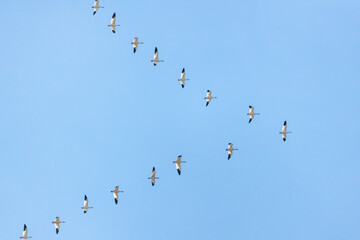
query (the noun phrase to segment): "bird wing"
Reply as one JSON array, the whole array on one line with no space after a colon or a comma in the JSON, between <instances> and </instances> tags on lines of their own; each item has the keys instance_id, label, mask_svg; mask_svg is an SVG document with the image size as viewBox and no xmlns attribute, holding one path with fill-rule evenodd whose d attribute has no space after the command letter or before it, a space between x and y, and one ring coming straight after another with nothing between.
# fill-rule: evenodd
<instances>
[{"instance_id":1,"label":"bird wing","mask_svg":"<svg viewBox=\"0 0 360 240\"><path fill-rule=\"evenodd\" d=\"M27 237L27 231L28 233L27 227L24 223L23 237Z\"/></svg>"},{"instance_id":2,"label":"bird wing","mask_svg":"<svg viewBox=\"0 0 360 240\"><path fill-rule=\"evenodd\" d=\"M286 139L286 134L282 134L282 138L283 138L285 142Z\"/></svg>"},{"instance_id":3,"label":"bird wing","mask_svg":"<svg viewBox=\"0 0 360 240\"><path fill-rule=\"evenodd\" d=\"M255 113L254 112L254 108L252 107L250 107L249 112L251 114Z\"/></svg>"},{"instance_id":4,"label":"bird wing","mask_svg":"<svg viewBox=\"0 0 360 240\"><path fill-rule=\"evenodd\" d=\"M151 178L155 177L156 172L155 169L156 168L153 168L151 177L153 177Z\"/></svg>"},{"instance_id":5,"label":"bird wing","mask_svg":"<svg viewBox=\"0 0 360 240\"><path fill-rule=\"evenodd\" d=\"M152 186L156 185L155 184L155 179L151 179Z\"/></svg>"},{"instance_id":6,"label":"bird wing","mask_svg":"<svg viewBox=\"0 0 360 240\"><path fill-rule=\"evenodd\" d=\"M118 193L114 191L113 194L114 198L117 199L118 199Z\"/></svg>"},{"instance_id":7,"label":"bird wing","mask_svg":"<svg viewBox=\"0 0 360 240\"><path fill-rule=\"evenodd\" d=\"M154 59L158 59L158 52L157 48L155 48Z\"/></svg>"},{"instance_id":8,"label":"bird wing","mask_svg":"<svg viewBox=\"0 0 360 240\"><path fill-rule=\"evenodd\" d=\"M114 26L110 26L113 32L117 31L116 30L116 27Z\"/></svg>"},{"instance_id":9,"label":"bird wing","mask_svg":"<svg viewBox=\"0 0 360 240\"><path fill-rule=\"evenodd\" d=\"M208 91L207 93L207 97L211 97L211 91Z\"/></svg>"},{"instance_id":10,"label":"bird wing","mask_svg":"<svg viewBox=\"0 0 360 240\"><path fill-rule=\"evenodd\" d=\"M287 127L286 123L285 123L282 128L282 132L286 132Z\"/></svg>"},{"instance_id":11,"label":"bird wing","mask_svg":"<svg viewBox=\"0 0 360 240\"><path fill-rule=\"evenodd\" d=\"M94 7L94 8L97 8L99 5L99 1L97 0L95 0ZM96 11L98 9L94 10Z\"/></svg>"},{"instance_id":12,"label":"bird wing","mask_svg":"<svg viewBox=\"0 0 360 240\"><path fill-rule=\"evenodd\" d=\"M111 20L111 24L109 25L115 25L116 15L115 13L114 13Z\"/></svg>"},{"instance_id":13,"label":"bird wing","mask_svg":"<svg viewBox=\"0 0 360 240\"><path fill-rule=\"evenodd\" d=\"M178 162L176 162L176 169L182 170L181 169L181 164Z\"/></svg>"},{"instance_id":14,"label":"bird wing","mask_svg":"<svg viewBox=\"0 0 360 240\"><path fill-rule=\"evenodd\" d=\"M181 77L179 78L184 79L185 77L185 69L183 68L181 75Z\"/></svg>"}]
</instances>

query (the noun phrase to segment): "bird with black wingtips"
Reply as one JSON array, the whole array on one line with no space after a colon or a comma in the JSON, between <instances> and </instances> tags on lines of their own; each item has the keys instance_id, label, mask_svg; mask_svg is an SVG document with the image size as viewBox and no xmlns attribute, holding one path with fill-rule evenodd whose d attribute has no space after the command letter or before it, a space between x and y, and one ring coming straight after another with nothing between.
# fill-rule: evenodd
<instances>
[{"instance_id":1,"label":"bird with black wingtips","mask_svg":"<svg viewBox=\"0 0 360 240\"><path fill-rule=\"evenodd\" d=\"M182 88L186 87L185 86L185 81L189 80L190 79L185 79L185 68L183 68L182 71L180 79L177 80L180 81Z\"/></svg>"},{"instance_id":2,"label":"bird with black wingtips","mask_svg":"<svg viewBox=\"0 0 360 240\"><path fill-rule=\"evenodd\" d=\"M114 194L113 195L115 203L116 205L118 202L118 193L122 193L125 191L119 191L119 186L116 186L114 190L110 191Z\"/></svg>"},{"instance_id":3,"label":"bird with black wingtips","mask_svg":"<svg viewBox=\"0 0 360 240\"><path fill-rule=\"evenodd\" d=\"M54 219L56 220L51 223L54 224L56 229L56 234L58 234L60 229L60 223L66 223L64 221L60 221L60 219L58 216Z\"/></svg>"},{"instance_id":4,"label":"bird with black wingtips","mask_svg":"<svg viewBox=\"0 0 360 240\"><path fill-rule=\"evenodd\" d=\"M250 105L249 108L249 112L250 113L246 114L250 116L249 123L253 120L255 115L261 115L258 113L254 113L254 107Z\"/></svg>"},{"instance_id":5,"label":"bird with black wingtips","mask_svg":"<svg viewBox=\"0 0 360 240\"><path fill-rule=\"evenodd\" d=\"M111 28L113 33L117 32L116 31L116 26L120 26L121 25L116 25L115 20L116 22L116 13L113 13L113 14L110 25L107 26Z\"/></svg>"},{"instance_id":6,"label":"bird with black wingtips","mask_svg":"<svg viewBox=\"0 0 360 240\"><path fill-rule=\"evenodd\" d=\"M164 62L164 60L159 60L158 55L158 51L157 47L155 47L154 58L154 59L150 61L154 63L154 66L158 66L156 65L160 62Z\"/></svg>"},{"instance_id":7,"label":"bird with black wingtips","mask_svg":"<svg viewBox=\"0 0 360 240\"><path fill-rule=\"evenodd\" d=\"M24 224L22 237L19 238L24 239L33 238L31 236L27 236L28 232L28 230L26 224Z\"/></svg>"},{"instance_id":8,"label":"bird with black wingtips","mask_svg":"<svg viewBox=\"0 0 360 240\"><path fill-rule=\"evenodd\" d=\"M88 204L88 200L87 195L85 195L84 200L84 206L81 208L84 210L84 214L87 213L88 209L92 208L94 207L89 207Z\"/></svg>"},{"instance_id":9,"label":"bird with black wingtips","mask_svg":"<svg viewBox=\"0 0 360 240\"><path fill-rule=\"evenodd\" d=\"M182 157L182 155L179 155L176 160L177 161L174 161L172 162L176 164L176 168L179 176L180 174L181 176L181 163L186 163L186 161L181 161Z\"/></svg>"},{"instance_id":10,"label":"bird with black wingtips","mask_svg":"<svg viewBox=\"0 0 360 240\"><path fill-rule=\"evenodd\" d=\"M153 167L152 172L152 173L151 177L148 177L148 179L151 179L152 186L156 185L155 184L155 179L160 179L154 175L156 175L156 172L155 167Z\"/></svg>"},{"instance_id":11,"label":"bird with black wingtips","mask_svg":"<svg viewBox=\"0 0 360 240\"><path fill-rule=\"evenodd\" d=\"M143 42L139 42L138 39L138 37L135 37L132 43L131 41L132 46L133 44L133 51L134 55L137 49L138 45L139 44L143 44Z\"/></svg>"},{"instance_id":12,"label":"bird with black wingtips","mask_svg":"<svg viewBox=\"0 0 360 240\"><path fill-rule=\"evenodd\" d=\"M283 135L282 136L283 141L286 141L287 134L291 133L292 132L287 132L287 121L284 121L283 128L282 126L282 131L278 133Z\"/></svg>"},{"instance_id":13,"label":"bird with black wingtips","mask_svg":"<svg viewBox=\"0 0 360 240\"><path fill-rule=\"evenodd\" d=\"M212 99L216 99L218 97L213 97L211 96L212 92L209 90L207 90L207 96L203 98L207 100L206 104L206 108L208 106Z\"/></svg>"},{"instance_id":14,"label":"bird with black wingtips","mask_svg":"<svg viewBox=\"0 0 360 240\"><path fill-rule=\"evenodd\" d=\"M99 6L99 0L95 0L94 4L95 5L91 7L94 9L93 15L95 15L99 8L105 8L103 6Z\"/></svg>"},{"instance_id":15,"label":"bird with black wingtips","mask_svg":"<svg viewBox=\"0 0 360 240\"><path fill-rule=\"evenodd\" d=\"M239 150L234 148L233 149L233 145L234 144L230 143L229 142L228 147L226 150L228 153L228 161L230 159L233 153L233 151Z\"/></svg>"}]
</instances>

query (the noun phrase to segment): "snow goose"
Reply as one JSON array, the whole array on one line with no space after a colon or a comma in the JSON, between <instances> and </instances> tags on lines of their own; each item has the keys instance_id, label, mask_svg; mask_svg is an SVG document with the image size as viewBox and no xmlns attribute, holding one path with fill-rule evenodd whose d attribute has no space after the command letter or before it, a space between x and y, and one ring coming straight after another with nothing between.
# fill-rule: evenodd
<instances>
[{"instance_id":1,"label":"snow goose","mask_svg":"<svg viewBox=\"0 0 360 240\"><path fill-rule=\"evenodd\" d=\"M211 94L212 92L209 90L207 90L207 96L203 98L207 100L206 106L208 106L212 99L216 99L218 97L212 97Z\"/></svg>"},{"instance_id":2,"label":"snow goose","mask_svg":"<svg viewBox=\"0 0 360 240\"><path fill-rule=\"evenodd\" d=\"M113 33L117 32L116 31L116 26L120 26L121 25L116 25L115 23L116 17L116 13L114 13L112 17L110 25L107 26L111 28Z\"/></svg>"},{"instance_id":3,"label":"snow goose","mask_svg":"<svg viewBox=\"0 0 360 240\"><path fill-rule=\"evenodd\" d=\"M283 141L286 141L286 134L290 133L292 132L287 132L287 123L285 120L282 128L282 131L278 133L281 134L282 134Z\"/></svg>"},{"instance_id":4,"label":"snow goose","mask_svg":"<svg viewBox=\"0 0 360 240\"><path fill-rule=\"evenodd\" d=\"M132 46L133 44L133 51L134 55L137 49L138 45L139 44L143 44L143 42L139 42L138 39L138 37L135 37L132 43L131 41Z\"/></svg>"},{"instance_id":5,"label":"snow goose","mask_svg":"<svg viewBox=\"0 0 360 240\"><path fill-rule=\"evenodd\" d=\"M155 184L155 179L160 179L157 177L155 177L156 171L155 172L155 167L153 167L152 172L152 173L151 177L148 177L148 179L151 179L152 186L156 185Z\"/></svg>"},{"instance_id":6,"label":"snow goose","mask_svg":"<svg viewBox=\"0 0 360 240\"><path fill-rule=\"evenodd\" d=\"M234 150L233 145L234 144L230 143L229 142L228 147L226 150L228 153L228 161L230 159L233 153L233 151L237 150L239 149L235 149Z\"/></svg>"},{"instance_id":7,"label":"snow goose","mask_svg":"<svg viewBox=\"0 0 360 240\"><path fill-rule=\"evenodd\" d=\"M182 87L183 89L185 85L185 81L189 80L190 79L185 79L185 70L183 67L180 79L177 80L180 81Z\"/></svg>"},{"instance_id":8,"label":"snow goose","mask_svg":"<svg viewBox=\"0 0 360 240\"><path fill-rule=\"evenodd\" d=\"M250 113L246 114L250 116L249 123L254 119L254 115L259 115L259 113L254 113L254 107L253 106L249 106L249 112Z\"/></svg>"},{"instance_id":9,"label":"snow goose","mask_svg":"<svg viewBox=\"0 0 360 240\"><path fill-rule=\"evenodd\" d=\"M181 175L181 163L186 163L186 161L181 161L182 157L182 155L179 155L176 160L177 161L174 161L172 162L176 164L176 168L179 175Z\"/></svg>"},{"instance_id":10,"label":"snow goose","mask_svg":"<svg viewBox=\"0 0 360 240\"><path fill-rule=\"evenodd\" d=\"M26 224L24 224L23 232L22 237L19 238L24 239L33 238L31 236L27 236L28 230Z\"/></svg>"},{"instance_id":11,"label":"snow goose","mask_svg":"<svg viewBox=\"0 0 360 240\"><path fill-rule=\"evenodd\" d=\"M54 219L56 220L51 223L54 224L56 229L56 234L60 233L59 232L60 227L60 223L66 223L64 221L60 221L59 217L57 217Z\"/></svg>"},{"instance_id":12,"label":"snow goose","mask_svg":"<svg viewBox=\"0 0 360 240\"><path fill-rule=\"evenodd\" d=\"M88 200L87 195L85 195L84 200L84 205L81 209L85 210L84 211L84 214L87 213L88 209L93 208L94 207L89 207L88 204Z\"/></svg>"},{"instance_id":13,"label":"snow goose","mask_svg":"<svg viewBox=\"0 0 360 240\"><path fill-rule=\"evenodd\" d=\"M118 202L118 193L122 193L125 191L119 191L119 186L116 186L114 190L110 191L113 193L115 204L119 203Z\"/></svg>"},{"instance_id":14,"label":"snow goose","mask_svg":"<svg viewBox=\"0 0 360 240\"><path fill-rule=\"evenodd\" d=\"M91 7L94 9L93 15L95 15L99 8L105 8L103 6L99 6L99 0L95 0L94 4L95 5Z\"/></svg>"},{"instance_id":15,"label":"snow goose","mask_svg":"<svg viewBox=\"0 0 360 240\"><path fill-rule=\"evenodd\" d=\"M154 59L150 61L154 63L154 66L158 66L156 65L160 62L164 62L164 60L159 60L158 57L158 51L157 47L155 47L154 58Z\"/></svg>"}]
</instances>

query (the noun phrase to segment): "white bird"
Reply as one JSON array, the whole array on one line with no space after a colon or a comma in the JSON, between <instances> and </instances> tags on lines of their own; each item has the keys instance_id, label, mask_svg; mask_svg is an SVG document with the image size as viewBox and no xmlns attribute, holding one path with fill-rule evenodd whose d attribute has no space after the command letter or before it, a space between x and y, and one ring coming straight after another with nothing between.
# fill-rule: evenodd
<instances>
[{"instance_id":1,"label":"white bird","mask_svg":"<svg viewBox=\"0 0 360 240\"><path fill-rule=\"evenodd\" d=\"M87 213L88 209L92 208L94 207L89 207L88 204L88 199L86 195L85 194L84 201L84 206L80 209L84 209L84 214Z\"/></svg>"},{"instance_id":2,"label":"white bird","mask_svg":"<svg viewBox=\"0 0 360 240\"><path fill-rule=\"evenodd\" d=\"M116 31L116 26L120 26L121 25L116 25L115 23L116 17L116 13L114 13L112 17L110 25L107 26L111 28L113 33L117 32Z\"/></svg>"},{"instance_id":3,"label":"white bird","mask_svg":"<svg viewBox=\"0 0 360 240\"><path fill-rule=\"evenodd\" d=\"M60 223L66 223L64 221L60 221L58 216L57 218L56 216L55 221L52 222L52 224L55 224L56 232L57 235L59 232L60 227Z\"/></svg>"},{"instance_id":4,"label":"white bird","mask_svg":"<svg viewBox=\"0 0 360 240\"><path fill-rule=\"evenodd\" d=\"M183 89L185 85L185 81L189 80L190 79L185 79L185 70L183 67L180 79L177 80L180 81L182 87Z\"/></svg>"},{"instance_id":5,"label":"white bird","mask_svg":"<svg viewBox=\"0 0 360 240\"><path fill-rule=\"evenodd\" d=\"M282 131L278 133L281 134L282 134L283 141L286 141L286 134L290 133L292 132L287 132L287 123L285 120L282 128Z\"/></svg>"},{"instance_id":6,"label":"white bird","mask_svg":"<svg viewBox=\"0 0 360 240\"><path fill-rule=\"evenodd\" d=\"M95 15L98 9L101 8L105 8L103 6L99 6L99 0L95 0L94 4L95 5L91 7L94 9L93 15Z\"/></svg>"},{"instance_id":7,"label":"white bird","mask_svg":"<svg viewBox=\"0 0 360 240\"><path fill-rule=\"evenodd\" d=\"M156 185L155 184L155 179L160 179L157 177L155 177L156 171L155 172L155 167L153 167L151 178L150 176L148 179L151 179L152 186Z\"/></svg>"},{"instance_id":8,"label":"white bird","mask_svg":"<svg viewBox=\"0 0 360 240\"><path fill-rule=\"evenodd\" d=\"M116 186L114 190L110 192L112 192L113 193L115 204L119 203L118 202L118 193L122 193L125 191L119 191L119 186Z\"/></svg>"},{"instance_id":9,"label":"white bird","mask_svg":"<svg viewBox=\"0 0 360 240\"><path fill-rule=\"evenodd\" d=\"M250 110L249 108L249 112L250 113L246 114L250 116L249 123L254 119L254 115L261 115L258 113L254 113L254 107L253 106L249 106Z\"/></svg>"},{"instance_id":10,"label":"white bird","mask_svg":"<svg viewBox=\"0 0 360 240\"><path fill-rule=\"evenodd\" d=\"M209 90L207 90L207 96L203 98L207 100L206 106L208 106L212 99L216 99L218 97L212 97L211 94L212 92Z\"/></svg>"},{"instance_id":11,"label":"white bird","mask_svg":"<svg viewBox=\"0 0 360 240\"><path fill-rule=\"evenodd\" d=\"M138 45L139 44L143 44L143 42L140 42L138 41L138 37L135 37L132 43L131 41L132 46L133 44L133 53L135 53L137 49Z\"/></svg>"},{"instance_id":12,"label":"white bird","mask_svg":"<svg viewBox=\"0 0 360 240\"><path fill-rule=\"evenodd\" d=\"M238 149L233 148L233 144L231 142L230 144L229 142L228 147L226 150L228 153L228 161L230 159L233 153L233 151L238 150Z\"/></svg>"},{"instance_id":13,"label":"white bird","mask_svg":"<svg viewBox=\"0 0 360 240\"><path fill-rule=\"evenodd\" d=\"M182 155L179 155L176 160L177 161L173 161L173 163L176 163L176 168L179 175L181 175L181 163L186 163L186 161L181 161L182 157Z\"/></svg>"},{"instance_id":14,"label":"white bird","mask_svg":"<svg viewBox=\"0 0 360 240\"><path fill-rule=\"evenodd\" d=\"M164 60L159 60L158 57L158 50L156 46L155 48L154 59L150 61L154 63L154 66L158 66L156 65L160 62L164 62Z\"/></svg>"},{"instance_id":15,"label":"white bird","mask_svg":"<svg viewBox=\"0 0 360 240\"><path fill-rule=\"evenodd\" d=\"M24 239L33 238L31 236L27 236L28 230L26 224L24 224L23 232L22 237L19 238Z\"/></svg>"}]
</instances>

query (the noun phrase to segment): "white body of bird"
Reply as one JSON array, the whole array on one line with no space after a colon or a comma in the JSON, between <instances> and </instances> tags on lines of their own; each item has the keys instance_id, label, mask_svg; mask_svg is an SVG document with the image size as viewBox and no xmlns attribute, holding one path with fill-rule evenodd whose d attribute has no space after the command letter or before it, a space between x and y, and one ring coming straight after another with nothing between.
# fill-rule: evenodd
<instances>
[{"instance_id":1,"label":"white body of bird","mask_svg":"<svg viewBox=\"0 0 360 240\"><path fill-rule=\"evenodd\" d=\"M182 72L180 77L181 78L177 80L180 81L182 88L186 87L185 86L185 81L189 80L190 79L185 79L185 70L183 67Z\"/></svg>"},{"instance_id":2,"label":"white body of bird","mask_svg":"<svg viewBox=\"0 0 360 240\"><path fill-rule=\"evenodd\" d=\"M291 133L292 132L287 132L287 123L285 120L282 128L282 131L278 133L283 135L282 136L283 141L286 141L287 134Z\"/></svg>"},{"instance_id":3,"label":"white body of bird","mask_svg":"<svg viewBox=\"0 0 360 240\"><path fill-rule=\"evenodd\" d=\"M56 220L51 223L54 224L56 229L56 234L58 234L60 229L60 223L66 223L64 221L60 221L59 217L57 217L54 219Z\"/></svg>"},{"instance_id":4,"label":"white body of bird","mask_svg":"<svg viewBox=\"0 0 360 240\"><path fill-rule=\"evenodd\" d=\"M233 151L239 150L234 148L233 149L233 145L234 144L230 143L229 142L228 147L226 150L228 153L228 161L230 159L233 153Z\"/></svg>"},{"instance_id":5,"label":"white body of bird","mask_svg":"<svg viewBox=\"0 0 360 240\"><path fill-rule=\"evenodd\" d=\"M249 123L253 120L255 115L261 115L258 113L254 113L254 107L253 106L249 106L249 113L246 115L249 115L250 119L249 118Z\"/></svg>"},{"instance_id":6,"label":"white body of bird","mask_svg":"<svg viewBox=\"0 0 360 240\"><path fill-rule=\"evenodd\" d=\"M27 239L32 238L31 236L27 236L28 232L28 230L26 224L24 224L23 232L22 237L19 238L23 239Z\"/></svg>"},{"instance_id":7,"label":"white body of bird","mask_svg":"<svg viewBox=\"0 0 360 240\"><path fill-rule=\"evenodd\" d=\"M138 37L135 37L132 43L131 41L132 46L133 44L133 53L135 53L137 49L138 45L139 44L143 44L143 42L140 42L138 41Z\"/></svg>"},{"instance_id":8,"label":"white body of bird","mask_svg":"<svg viewBox=\"0 0 360 240\"><path fill-rule=\"evenodd\" d=\"M115 20L116 22L116 13L114 13L112 17L110 25L107 26L111 28L113 33L117 32L116 31L116 26L120 26L121 25L116 25Z\"/></svg>"},{"instance_id":9,"label":"white body of bird","mask_svg":"<svg viewBox=\"0 0 360 240\"><path fill-rule=\"evenodd\" d=\"M158 66L156 65L160 62L164 62L164 60L159 60L158 55L158 51L157 47L155 47L154 58L154 59L150 61L154 63L154 66Z\"/></svg>"},{"instance_id":10,"label":"white body of bird","mask_svg":"<svg viewBox=\"0 0 360 240\"><path fill-rule=\"evenodd\" d=\"M113 193L114 200L116 205L118 202L118 193L122 193L125 191L120 191L119 188L119 186L116 186L114 190L110 191Z\"/></svg>"},{"instance_id":11,"label":"white body of bird","mask_svg":"<svg viewBox=\"0 0 360 240\"><path fill-rule=\"evenodd\" d=\"M156 171L154 166L153 168L151 177L148 177L148 179L151 179L152 186L156 185L155 184L155 180L160 178L156 177Z\"/></svg>"},{"instance_id":12,"label":"white body of bird","mask_svg":"<svg viewBox=\"0 0 360 240\"><path fill-rule=\"evenodd\" d=\"M186 163L186 161L181 161L182 157L182 155L179 155L176 160L177 161L174 161L172 162L176 164L176 168L179 175L181 175L181 163Z\"/></svg>"},{"instance_id":13,"label":"white body of bird","mask_svg":"<svg viewBox=\"0 0 360 240\"><path fill-rule=\"evenodd\" d=\"M84 211L84 214L87 213L88 209L92 208L94 207L89 207L88 204L88 199L86 195L85 194L84 201L84 205L81 209L85 210Z\"/></svg>"},{"instance_id":14,"label":"white body of bird","mask_svg":"<svg viewBox=\"0 0 360 240\"><path fill-rule=\"evenodd\" d=\"M213 93L209 90L207 90L207 94L206 97L203 98L207 100L206 105L207 106L208 106L212 99L216 99L218 97L212 97L211 93L212 94Z\"/></svg>"},{"instance_id":15,"label":"white body of bird","mask_svg":"<svg viewBox=\"0 0 360 240\"><path fill-rule=\"evenodd\" d=\"M94 10L93 14L94 16L99 8L104 8L104 7L99 5L99 0L95 0L94 4L95 5L91 7L94 9Z\"/></svg>"}]
</instances>

